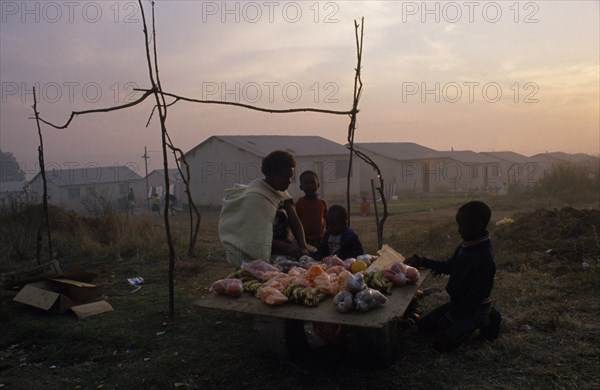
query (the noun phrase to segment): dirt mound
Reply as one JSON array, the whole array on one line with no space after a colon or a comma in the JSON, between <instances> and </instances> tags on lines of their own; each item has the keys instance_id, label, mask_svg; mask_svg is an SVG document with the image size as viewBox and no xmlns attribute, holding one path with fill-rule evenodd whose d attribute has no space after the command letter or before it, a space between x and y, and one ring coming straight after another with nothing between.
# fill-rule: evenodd
<instances>
[{"instance_id":1,"label":"dirt mound","mask_svg":"<svg viewBox=\"0 0 600 390\"><path fill-rule=\"evenodd\" d=\"M591 258L600 258L600 210L592 209L576 209L572 207L563 207L565 208L551 210L541 209L526 213L516 215L512 224L503 225L496 228L495 235L499 242L504 241L523 251L542 251L573 260L579 260Z\"/></svg>"}]
</instances>

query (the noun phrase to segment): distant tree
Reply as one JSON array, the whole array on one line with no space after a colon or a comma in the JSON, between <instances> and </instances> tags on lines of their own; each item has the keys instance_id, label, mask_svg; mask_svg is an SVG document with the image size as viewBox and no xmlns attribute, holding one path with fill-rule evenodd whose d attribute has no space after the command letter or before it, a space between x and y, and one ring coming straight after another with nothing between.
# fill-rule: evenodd
<instances>
[{"instance_id":1,"label":"distant tree","mask_svg":"<svg viewBox=\"0 0 600 390\"><path fill-rule=\"evenodd\" d=\"M19 181L25 181L25 175L16 159L12 153L0 150L0 182Z\"/></svg>"}]
</instances>

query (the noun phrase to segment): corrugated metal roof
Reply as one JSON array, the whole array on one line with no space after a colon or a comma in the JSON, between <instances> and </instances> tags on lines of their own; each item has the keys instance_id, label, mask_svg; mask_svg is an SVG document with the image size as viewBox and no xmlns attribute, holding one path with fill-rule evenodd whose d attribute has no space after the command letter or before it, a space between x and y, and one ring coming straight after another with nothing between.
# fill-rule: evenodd
<instances>
[{"instance_id":1,"label":"corrugated metal roof","mask_svg":"<svg viewBox=\"0 0 600 390\"><path fill-rule=\"evenodd\" d=\"M350 152L342 145L319 136L268 135L238 135L236 136L212 136L186 153L186 155L194 151L202 145L212 139L217 139L249 152L261 158L276 150L283 150L288 152L294 156L346 155Z\"/></svg>"},{"instance_id":2,"label":"corrugated metal roof","mask_svg":"<svg viewBox=\"0 0 600 390\"><path fill-rule=\"evenodd\" d=\"M415 143L407 142L378 142L376 143L355 143L355 148L372 152L382 156L397 160L417 160L431 158L445 157L435 150Z\"/></svg>"},{"instance_id":3,"label":"corrugated metal roof","mask_svg":"<svg viewBox=\"0 0 600 390\"><path fill-rule=\"evenodd\" d=\"M598 158L587 154L581 153L577 153L571 154L563 152L551 152L549 153L542 153L532 156L532 158L550 158L565 161L576 163L582 162L597 161Z\"/></svg>"},{"instance_id":4,"label":"corrugated metal roof","mask_svg":"<svg viewBox=\"0 0 600 390\"><path fill-rule=\"evenodd\" d=\"M57 170L53 170L46 172L46 177L48 181L60 186L91 185L104 183L127 182L136 181L143 178L126 166L117 166L105 167L89 166L91 167ZM32 182L41 178L40 172L32 180Z\"/></svg>"},{"instance_id":5,"label":"corrugated metal roof","mask_svg":"<svg viewBox=\"0 0 600 390\"><path fill-rule=\"evenodd\" d=\"M524 155L519 154L515 152L509 151L500 151L498 152L481 152L481 154L488 155L495 158L506 161L516 163L532 163L533 159Z\"/></svg>"},{"instance_id":6,"label":"corrugated metal roof","mask_svg":"<svg viewBox=\"0 0 600 390\"><path fill-rule=\"evenodd\" d=\"M468 150L462 151L441 151L440 154L457 161L466 163L483 164L498 163L501 161L499 159L483 154Z\"/></svg>"}]
</instances>

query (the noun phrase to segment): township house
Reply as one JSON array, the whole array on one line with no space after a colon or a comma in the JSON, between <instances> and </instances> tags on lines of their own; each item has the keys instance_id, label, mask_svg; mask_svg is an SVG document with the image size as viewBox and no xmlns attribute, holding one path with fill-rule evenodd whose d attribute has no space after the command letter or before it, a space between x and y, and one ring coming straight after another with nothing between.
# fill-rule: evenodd
<instances>
[{"instance_id":1,"label":"township house","mask_svg":"<svg viewBox=\"0 0 600 390\"><path fill-rule=\"evenodd\" d=\"M377 163L384 178L385 194L388 199L405 195L417 195L478 192L505 193L514 185L532 185L558 165L571 164L589 168L590 175L598 173L600 158L584 154L569 154L561 152L543 153L529 157L512 152L439 151L411 142L381 142L377 143L355 143L355 149L364 153ZM255 135L251 136L212 136L184 154L190 166L192 196L198 206L220 206L226 189L238 184L245 184L262 177L261 160L273 150L286 150L294 156L297 164L296 173L288 190L294 198L302 197L298 177L303 171L309 169L317 172L320 178L319 194L331 203L345 203L347 175L349 164L349 151L345 146L318 136L279 136ZM90 167L47 171L49 203L85 214L92 212L108 200L119 211L126 210L126 197L131 187L134 192L138 209L145 210L150 196L156 191L161 199L165 196L163 169L152 170L145 179L126 166ZM0 206L6 207L10 199L21 198L41 203L43 191L41 177L39 173L23 188L23 183L2 183L0 190ZM350 187L351 198L357 200L362 196L372 197L371 179L378 185L376 173L372 167L354 156ZM169 192L178 198L177 207L186 207L187 201L183 181L177 169L169 169L170 185Z\"/></svg>"},{"instance_id":2,"label":"township house","mask_svg":"<svg viewBox=\"0 0 600 390\"><path fill-rule=\"evenodd\" d=\"M126 199L130 187L141 178L138 174L126 166L112 166L108 167L90 166L83 168L74 168L58 170L53 170L46 172L48 199L49 204L72 210L79 213L86 214L99 209L104 202L109 202L118 210L125 210L127 203ZM28 191L33 200L41 203L43 194L43 185L41 176L39 172L28 184Z\"/></svg>"},{"instance_id":3,"label":"township house","mask_svg":"<svg viewBox=\"0 0 600 390\"><path fill-rule=\"evenodd\" d=\"M161 168L152 171L145 177L134 183L130 183L135 195L137 207L144 209L148 209L149 200L155 192L161 200L166 196L164 177L164 170ZM180 172L176 167L168 170L170 186L169 184L169 193L176 196L179 206L187 204L187 199L185 193L185 187Z\"/></svg>"},{"instance_id":4,"label":"township house","mask_svg":"<svg viewBox=\"0 0 600 390\"><path fill-rule=\"evenodd\" d=\"M388 199L395 195L403 193L426 193L430 192L431 181L428 172L443 160L436 150L410 142L377 142L375 143L355 143L354 148L370 157L379 167L384 180L384 193ZM378 186L377 173L371 166L361 160L356 159L360 173L360 188L362 196L372 197L371 180Z\"/></svg>"},{"instance_id":5,"label":"township house","mask_svg":"<svg viewBox=\"0 0 600 390\"><path fill-rule=\"evenodd\" d=\"M497 158L468 150L462 151L452 151L439 151L446 159L442 165L440 179L444 183L449 183L441 189L452 192L497 192L501 189L503 184L505 184L500 162Z\"/></svg>"},{"instance_id":6,"label":"township house","mask_svg":"<svg viewBox=\"0 0 600 390\"><path fill-rule=\"evenodd\" d=\"M299 175L305 170L313 170L319 175L320 181L319 195L331 203L344 201L346 195L347 177L349 162L349 152L344 146L319 136L281 136L255 135L253 136L212 136L186 153L185 157L190 166L192 180L190 182L192 194L196 203L203 206L220 206L226 188L230 188L236 183L247 184L253 180L262 178L261 167L262 159L274 150L284 150L293 155L297 164L294 177L288 190L295 199L304 195L299 188ZM359 193L359 179L358 170L353 170L350 190L351 196L357 197Z\"/></svg>"},{"instance_id":7,"label":"township house","mask_svg":"<svg viewBox=\"0 0 600 390\"><path fill-rule=\"evenodd\" d=\"M502 182L501 161L494 157L471 151L438 151L418 144L406 142L387 142L383 143L356 143L355 148L370 156L380 167L384 180L386 198L403 194L417 194L484 191L501 188ZM370 192L370 179L376 180L376 172L367 164L361 161L359 165L361 181L361 192L365 195Z\"/></svg>"},{"instance_id":8,"label":"township house","mask_svg":"<svg viewBox=\"0 0 600 390\"><path fill-rule=\"evenodd\" d=\"M542 162L538 159L534 157L529 157L510 151L501 151L499 152L482 152L480 153L500 160L500 170L502 177L501 182L506 185L506 189L510 189L511 186L517 186L521 185L528 186L535 183L548 171L544 169Z\"/></svg>"}]
</instances>

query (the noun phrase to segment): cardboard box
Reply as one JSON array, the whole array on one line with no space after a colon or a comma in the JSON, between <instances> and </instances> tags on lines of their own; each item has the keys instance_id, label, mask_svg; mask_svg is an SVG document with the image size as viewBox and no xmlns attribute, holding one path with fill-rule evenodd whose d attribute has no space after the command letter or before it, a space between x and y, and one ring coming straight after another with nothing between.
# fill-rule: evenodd
<instances>
[{"instance_id":1,"label":"cardboard box","mask_svg":"<svg viewBox=\"0 0 600 390\"><path fill-rule=\"evenodd\" d=\"M39 308L43 310L50 310L61 313L64 312L74 306L73 301L54 284L49 281L43 281L31 283L23 287L13 299L15 301Z\"/></svg>"},{"instance_id":2,"label":"cardboard box","mask_svg":"<svg viewBox=\"0 0 600 390\"><path fill-rule=\"evenodd\" d=\"M76 314L78 318L85 318L89 316L106 312L113 311L112 306L104 300L99 301L81 305L71 307L71 310Z\"/></svg>"},{"instance_id":3,"label":"cardboard box","mask_svg":"<svg viewBox=\"0 0 600 390\"><path fill-rule=\"evenodd\" d=\"M0 275L0 289L10 289L14 287L22 286L28 283L36 281L60 276L62 272L58 261L52 260L51 262L44 264L22 271L13 272Z\"/></svg>"},{"instance_id":4,"label":"cardboard box","mask_svg":"<svg viewBox=\"0 0 600 390\"><path fill-rule=\"evenodd\" d=\"M41 281L26 284L12 300L42 309L61 313L71 310L80 318L113 310L110 304L100 297L96 285L90 283L98 274L87 271L82 267L77 266L64 273L58 278L51 278Z\"/></svg>"}]
</instances>

